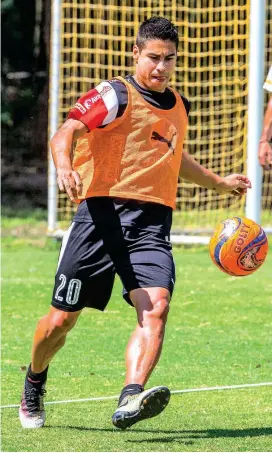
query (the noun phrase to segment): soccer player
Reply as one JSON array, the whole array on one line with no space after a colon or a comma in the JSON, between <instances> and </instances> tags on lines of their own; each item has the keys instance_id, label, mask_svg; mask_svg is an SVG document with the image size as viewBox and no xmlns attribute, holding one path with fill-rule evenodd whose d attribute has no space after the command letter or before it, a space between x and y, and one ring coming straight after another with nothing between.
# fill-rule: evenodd
<instances>
[{"instance_id":1,"label":"soccer player","mask_svg":"<svg viewBox=\"0 0 272 453\"><path fill-rule=\"evenodd\" d=\"M258 152L258 158L260 164L263 168L268 169L272 167L272 148L271 144L272 136L272 94L269 100L267 106L264 117L263 127L259 143ZM271 65L265 82L264 87L268 92L272 93L272 67Z\"/></svg>"},{"instance_id":2,"label":"soccer player","mask_svg":"<svg viewBox=\"0 0 272 453\"><path fill-rule=\"evenodd\" d=\"M70 112L68 118L50 141L60 190L66 192L71 200L79 203L78 210L62 242L51 306L48 314L39 321L34 336L31 363L27 372L19 414L22 426L26 428L38 428L44 426L45 416L43 402L48 366L54 355L64 344L67 333L73 328L84 306L104 311L111 296L115 273L119 275L123 285L123 298L136 310L137 324L126 349L126 377L117 408L112 417L112 422L117 428L124 429L139 421L159 414L169 402L170 390L164 385L145 389L145 385L160 357L170 301L175 283L175 270L169 237L179 175L201 186L222 193L233 192L239 195L244 194L252 186L247 177L237 174L221 177L201 166L182 149L188 121L189 101L167 85L175 69L177 59L178 35L176 28L166 18L152 17L140 26L133 52L136 67L134 74L103 82L81 97ZM72 154L73 143L77 146Z\"/></svg>"}]
</instances>

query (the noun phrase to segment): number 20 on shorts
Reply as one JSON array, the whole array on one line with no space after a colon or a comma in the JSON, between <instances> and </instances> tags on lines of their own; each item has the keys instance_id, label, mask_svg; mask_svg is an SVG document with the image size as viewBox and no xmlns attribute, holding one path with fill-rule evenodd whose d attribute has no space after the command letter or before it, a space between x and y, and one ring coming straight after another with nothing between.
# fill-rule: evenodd
<instances>
[{"instance_id":1,"label":"number 20 on shorts","mask_svg":"<svg viewBox=\"0 0 272 453\"><path fill-rule=\"evenodd\" d=\"M81 280L77 279L71 279L69 282L67 290L66 298L66 302L71 305L75 305L78 301L82 283ZM60 274L59 278L60 282L60 284L57 289L55 295L55 299L61 302L62 302L64 297L60 296L60 292L65 288L67 282L67 278L64 274Z\"/></svg>"}]
</instances>

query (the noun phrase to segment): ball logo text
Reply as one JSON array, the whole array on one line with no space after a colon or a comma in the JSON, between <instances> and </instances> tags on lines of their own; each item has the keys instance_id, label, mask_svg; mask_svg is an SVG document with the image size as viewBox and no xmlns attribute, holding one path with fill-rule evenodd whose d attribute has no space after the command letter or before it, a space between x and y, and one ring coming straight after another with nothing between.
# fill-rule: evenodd
<instances>
[{"instance_id":1,"label":"ball logo text","mask_svg":"<svg viewBox=\"0 0 272 453\"><path fill-rule=\"evenodd\" d=\"M244 224L243 224L239 234L238 238L235 243L234 250L235 253L240 253L241 251L241 246L244 245L245 241L246 237L247 238L250 228L250 227Z\"/></svg>"}]
</instances>

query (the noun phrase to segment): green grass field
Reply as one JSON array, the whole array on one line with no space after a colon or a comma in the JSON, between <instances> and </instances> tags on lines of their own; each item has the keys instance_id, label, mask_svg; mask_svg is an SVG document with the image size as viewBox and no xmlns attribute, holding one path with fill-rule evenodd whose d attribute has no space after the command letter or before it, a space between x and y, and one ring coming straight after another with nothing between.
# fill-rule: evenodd
<instances>
[{"instance_id":1,"label":"green grass field","mask_svg":"<svg viewBox=\"0 0 272 453\"><path fill-rule=\"evenodd\" d=\"M270 252L266 262L258 272L245 278L230 277L220 272L212 263L205 248L174 248L177 274L177 283L171 307L162 357L149 382L150 386L164 384L175 390L217 386L271 382L272 366L271 348L272 268L272 252L270 239ZM138 451L256 451L267 452L272 450L272 386L231 390L174 394L167 409L158 417L141 423L124 432L115 431L111 423L111 416L116 406L116 400L93 401L77 403L48 405L46 426L40 430L23 430L19 422L17 408L2 409L2 451L45 451L49 452ZM29 362L32 337L37 320L48 311L58 253L59 244L38 235L39 225L30 222L21 227L10 221L3 225L5 235L2 245L2 405L19 404L26 368ZM53 401L117 395L122 387L124 375L124 349L135 322L135 311L122 300L120 283L117 278L112 299L105 313L89 310L84 311L77 325L69 335L66 345L55 358L50 367L46 401ZM35 229L36 236L24 238L25 230Z\"/></svg>"}]
</instances>

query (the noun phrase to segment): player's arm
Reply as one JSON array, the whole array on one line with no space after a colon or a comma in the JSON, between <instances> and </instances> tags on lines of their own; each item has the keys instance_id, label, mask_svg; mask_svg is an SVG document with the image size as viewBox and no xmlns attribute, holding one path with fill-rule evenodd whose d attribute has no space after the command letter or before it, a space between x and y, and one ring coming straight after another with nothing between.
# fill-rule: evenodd
<instances>
[{"instance_id":1,"label":"player's arm","mask_svg":"<svg viewBox=\"0 0 272 453\"><path fill-rule=\"evenodd\" d=\"M78 99L76 103L69 113L68 119L56 133L50 142L54 161L57 171L57 179L59 187L61 191L66 191L72 201L79 195L82 189L82 185L79 174L72 169L72 158L73 144L86 133L91 131L99 127L105 127L123 114L127 105L127 89L123 83L118 80L110 83L108 81L102 82L95 88L92 89Z\"/></svg>"},{"instance_id":2,"label":"player's arm","mask_svg":"<svg viewBox=\"0 0 272 453\"><path fill-rule=\"evenodd\" d=\"M79 174L72 169L72 156L73 144L88 131L87 126L78 120L69 118L58 130L50 141L52 155L57 172L57 180L60 191L66 191L72 201L75 199L82 189L82 183Z\"/></svg>"},{"instance_id":3,"label":"player's arm","mask_svg":"<svg viewBox=\"0 0 272 453\"><path fill-rule=\"evenodd\" d=\"M233 174L225 177L221 177L201 165L190 156L187 152L183 152L182 162L179 174L180 177L208 189L212 189L219 193L225 193L230 192L238 196L242 194L246 193L247 189L251 187L251 183L247 177L243 175L239 174Z\"/></svg>"},{"instance_id":4,"label":"player's arm","mask_svg":"<svg viewBox=\"0 0 272 453\"><path fill-rule=\"evenodd\" d=\"M263 127L259 143L258 152L258 157L260 165L266 169L268 169L271 164L272 166L272 147L270 143L272 136L272 96L271 96L268 103L265 114L264 118Z\"/></svg>"}]
</instances>

